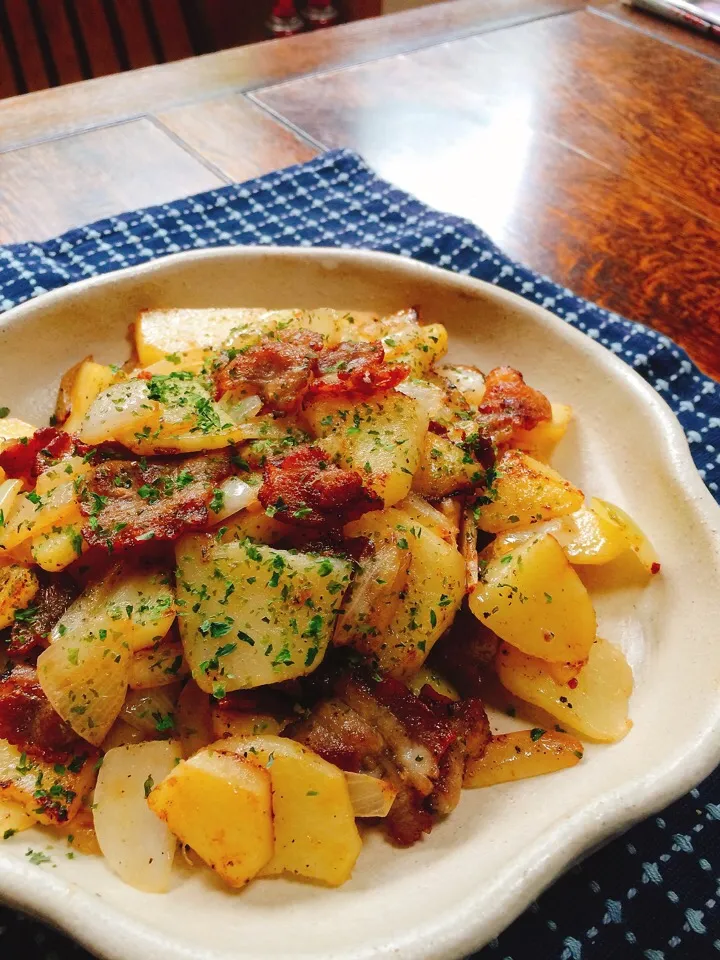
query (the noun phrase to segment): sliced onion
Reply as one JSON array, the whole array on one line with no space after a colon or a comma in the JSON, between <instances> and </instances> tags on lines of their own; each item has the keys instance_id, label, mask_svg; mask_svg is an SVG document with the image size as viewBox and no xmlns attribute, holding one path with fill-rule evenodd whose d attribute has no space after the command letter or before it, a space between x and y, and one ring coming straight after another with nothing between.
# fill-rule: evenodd
<instances>
[{"instance_id":1,"label":"sliced onion","mask_svg":"<svg viewBox=\"0 0 720 960\"><path fill-rule=\"evenodd\" d=\"M148 398L147 380L134 379L113 385L98 395L85 416L79 430L79 437L87 443L97 443L107 440L118 440L126 432L130 434L139 433L149 427L148 433L158 426L160 415L160 404Z\"/></svg>"},{"instance_id":2,"label":"sliced onion","mask_svg":"<svg viewBox=\"0 0 720 960\"><path fill-rule=\"evenodd\" d=\"M149 739L155 739L154 737L150 738L140 730L127 723L118 717L101 745L104 752L117 747L143 742Z\"/></svg>"},{"instance_id":3,"label":"sliced onion","mask_svg":"<svg viewBox=\"0 0 720 960\"><path fill-rule=\"evenodd\" d=\"M120 711L119 718L129 725L147 735L156 736L160 734L174 733L176 726L175 714L178 688L160 687L147 690L130 690Z\"/></svg>"},{"instance_id":4,"label":"sliced onion","mask_svg":"<svg viewBox=\"0 0 720 960\"><path fill-rule=\"evenodd\" d=\"M10 519L14 504L16 503L17 497L22 488L23 484L20 480L12 479L8 479L0 483L0 516L3 520L1 527Z\"/></svg>"},{"instance_id":5,"label":"sliced onion","mask_svg":"<svg viewBox=\"0 0 720 960\"><path fill-rule=\"evenodd\" d=\"M346 772L345 776L355 817L385 817L389 811L397 795L397 789L388 781L369 775L361 773Z\"/></svg>"},{"instance_id":6,"label":"sliced onion","mask_svg":"<svg viewBox=\"0 0 720 960\"><path fill-rule=\"evenodd\" d=\"M353 581L350 595L343 604L343 610L336 623L333 642L338 645L349 644L366 653L372 652L374 646L386 643L385 630L391 621L399 604L411 557L411 551L401 550L394 542L377 542L374 554L362 563L362 568Z\"/></svg>"},{"instance_id":7,"label":"sliced onion","mask_svg":"<svg viewBox=\"0 0 720 960\"><path fill-rule=\"evenodd\" d=\"M459 547L465 561L466 571L466 591L470 591L478 582L479 576L479 561L477 545L478 541L478 526L473 507L471 503L467 503L463 511L459 539Z\"/></svg>"},{"instance_id":8,"label":"sliced onion","mask_svg":"<svg viewBox=\"0 0 720 960\"><path fill-rule=\"evenodd\" d=\"M155 893L166 892L170 887L176 840L166 825L152 813L145 801L149 791L172 771L181 756L178 742L156 741L113 748L106 753L99 773L95 794L94 821L98 842L109 866L125 882L139 890Z\"/></svg>"},{"instance_id":9,"label":"sliced onion","mask_svg":"<svg viewBox=\"0 0 720 960\"><path fill-rule=\"evenodd\" d=\"M250 484L235 475L225 480L219 488L222 494L222 506L219 511L211 513L212 521L218 523L257 502L259 486Z\"/></svg>"},{"instance_id":10,"label":"sliced onion","mask_svg":"<svg viewBox=\"0 0 720 960\"><path fill-rule=\"evenodd\" d=\"M137 652L133 655L130 665L129 684L131 689L138 690L153 689L158 687L170 685L188 673L188 666L184 658L184 652L180 640L168 639Z\"/></svg>"},{"instance_id":11,"label":"sliced onion","mask_svg":"<svg viewBox=\"0 0 720 960\"><path fill-rule=\"evenodd\" d=\"M428 526L444 540L455 545L459 528L447 519L446 515L431 505L421 496L415 493L411 493L396 507L423 524Z\"/></svg>"},{"instance_id":12,"label":"sliced onion","mask_svg":"<svg viewBox=\"0 0 720 960\"><path fill-rule=\"evenodd\" d=\"M176 712L176 727L182 745L183 755L186 759L216 739L213 729L209 694L202 691L193 680L189 680L186 684L178 699Z\"/></svg>"},{"instance_id":13,"label":"sliced onion","mask_svg":"<svg viewBox=\"0 0 720 960\"><path fill-rule=\"evenodd\" d=\"M448 414L446 393L441 386L423 380L411 379L402 382L397 386L396 390L416 400L421 408L425 411L430 420L441 421L445 419Z\"/></svg>"},{"instance_id":14,"label":"sliced onion","mask_svg":"<svg viewBox=\"0 0 720 960\"><path fill-rule=\"evenodd\" d=\"M485 378L482 372L476 367L463 365L445 365L438 368L438 373L442 376L460 391L470 404L477 407L481 404L485 393Z\"/></svg>"}]
</instances>

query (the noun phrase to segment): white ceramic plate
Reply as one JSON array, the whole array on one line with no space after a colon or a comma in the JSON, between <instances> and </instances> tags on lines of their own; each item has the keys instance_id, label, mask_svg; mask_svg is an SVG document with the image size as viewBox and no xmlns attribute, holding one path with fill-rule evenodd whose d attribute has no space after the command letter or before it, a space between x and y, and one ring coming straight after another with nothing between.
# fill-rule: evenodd
<instances>
[{"instance_id":1,"label":"white ceramic plate","mask_svg":"<svg viewBox=\"0 0 720 960\"><path fill-rule=\"evenodd\" d=\"M551 398L571 404L578 417L554 462L585 490L623 505L651 536L663 560L663 572L646 587L597 575L594 583L601 633L624 647L635 671L636 689L630 706L635 728L621 744L587 749L583 764L552 776L465 793L458 809L423 842L402 852L370 836L351 881L337 891L284 880L258 880L240 894L228 892L206 871L183 872L170 895L147 895L124 886L97 857L64 858L64 847L52 854L55 867L30 865L25 849L47 843L44 835L26 832L0 845L0 896L66 929L93 952L111 960L225 960L311 957L315 960L358 960L372 957L449 958L473 951L506 926L570 863L611 836L672 801L707 774L720 759L720 645L716 642L720 610L720 512L695 471L681 428L664 402L629 368L605 349L538 307L495 287L394 256L351 251L254 248L231 248L178 255L53 292L0 317L0 401L29 422L47 423L60 373L89 352L105 363L126 358L126 326L142 308L181 306L341 307L386 312L415 304L424 318L442 321L450 331L450 358L487 368L503 362L514 365Z\"/></svg>"}]
</instances>

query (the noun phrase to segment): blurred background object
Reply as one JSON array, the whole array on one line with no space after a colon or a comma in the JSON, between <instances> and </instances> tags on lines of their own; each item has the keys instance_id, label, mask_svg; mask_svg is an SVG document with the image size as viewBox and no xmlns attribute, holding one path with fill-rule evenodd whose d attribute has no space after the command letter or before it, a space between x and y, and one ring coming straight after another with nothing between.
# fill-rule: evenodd
<instances>
[{"instance_id":1,"label":"blurred background object","mask_svg":"<svg viewBox=\"0 0 720 960\"><path fill-rule=\"evenodd\" d=\"M0 98L169 61L281 36L421 5L439 0L0 0Z\"/></svg>"}]
</instances>

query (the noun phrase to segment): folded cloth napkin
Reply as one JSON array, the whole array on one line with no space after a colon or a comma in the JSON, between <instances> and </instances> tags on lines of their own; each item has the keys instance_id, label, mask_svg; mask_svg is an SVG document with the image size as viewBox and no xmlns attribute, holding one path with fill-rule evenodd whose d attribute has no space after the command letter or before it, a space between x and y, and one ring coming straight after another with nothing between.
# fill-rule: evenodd
<instances>
[{"instance_id":1,"label":"folded cloth napkin","mask_svg":"<svg viewBox=\"0 0 720 960\"><path fill-rule=\"evenodd\" d=\"M71 231L51 241L0 247L0 311L68 283L184 250L231 244L356 247L397 253L488 281L542 305L617 354L655 388L676 413L686 433L696 466L712 493L720 502L720 385L700 373L684 352L666 337L573 295L570 291L510 260L473 224L431 209L378 177L351 151L332 151L308 163L186 199L111 218ZM698 958L718 955L720 840L720 770L657 817L645 821L567 873L500 936L477 955L478 960L604 960L608 958ZM88 956L60 935L8 909L0 908L0 957L26 956L60 960Z\"/></svg>"}]
</instances>

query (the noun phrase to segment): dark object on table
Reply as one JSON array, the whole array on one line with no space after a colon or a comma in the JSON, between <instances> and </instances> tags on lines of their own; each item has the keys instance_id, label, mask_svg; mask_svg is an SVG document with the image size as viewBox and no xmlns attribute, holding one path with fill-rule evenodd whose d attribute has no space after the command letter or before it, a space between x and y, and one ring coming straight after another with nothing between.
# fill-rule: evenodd
<instances>
[{"instance_id":1,"label":"dark object on table","mask_svg":"<svg viewBox=\"0 0 720 960\"><path fill-rule=\"evenodd\" d=\"M339 18L339 14L337 8L326 0L308 0L306 8L304 12L304 16L310 29L319 29L331 26L338 22Z\"/></svg>"},{"instance_id":2,"label":"dark object on table","mask_svg":"<svg viewBox=\"0 0 720 960\"><path fill-rule=\"evenodd\" d=\"M273 37L285 37L294 35L303 32L305 25L297 10L294 0L276 0L267 23L267 29Z\"/></svg>"}]
</instances>

